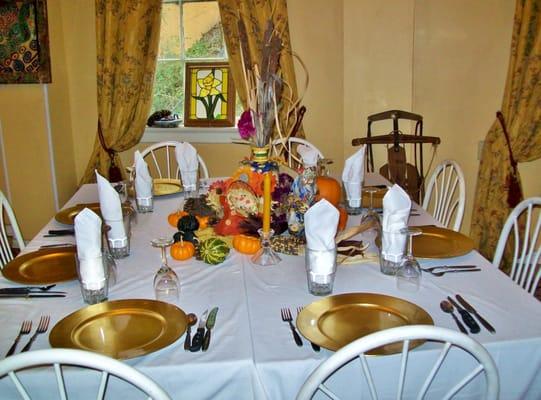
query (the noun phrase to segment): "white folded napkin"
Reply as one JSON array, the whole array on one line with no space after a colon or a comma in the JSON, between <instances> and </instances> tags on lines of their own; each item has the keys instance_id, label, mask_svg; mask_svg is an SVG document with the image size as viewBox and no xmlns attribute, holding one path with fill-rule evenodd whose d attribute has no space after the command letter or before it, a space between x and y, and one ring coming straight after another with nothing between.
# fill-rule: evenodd
<instances>
[{"instance_id":1,"label":"white folded napkin","mask_svg":"<svg viewBox=\"0 0 541 400\"><path fill-rule=\"evenodd\" d=\"M361 194L364 177L364 161L366 145L363 145L360 149L347 159L346 159L342 175L342 180L345 188L348 201L350 207L360 207L362 195Z\"/></svg>"},{"instance_id":2,"label":"white folded napkin","mask_svg":"<svg viewBox=\"0 0 541 400\"><path fill-rule=\"evenodd\" d=\"M304 167L312 167L317 166L317 162L319 157L319 153L314 148L301 144L300 143L297 147L297 151L301 156Z\"/></svg>"},{"instance_id":3,"label":"white folded napkin","mask_svg":"<svg viewBox=\"0 0 541 400\"><path fill-rule=\"evenodd\" d=\"M199 164L196 150L189 142L179 142L175 148L175 155L180 169L182 184L185 191L192 191L196 189L197 177L197 173Z\"/></svg>"},{"instance_id":4,"label":"white folded napkin","mask_svg":"<svg viewBox=\"0 0 541 400\"><path fill-rule=\"evenodd\" d=\"M135 151L134 157L135 167L135 189L137 198L148 198L152 197L152 191L153 181L150 175L147 164L139 151Z\"/></svg>"},{"instance_id":5,"label":"white folded napkin","mask_svg":"<svg viewBox=\"0 0 541 400\"><path fill-rule=\"evenodd\" d=\"M382 244L382 254L385 259L395 262L401 261L405 248L407 238L407 234L400 234L400 231L408 226L408 220L411 207L411 200L408 194L398 185L394 184L385 195L383 199L383 208L382 229L383 233Z\"/></svg>"},{"instance_id":6,"label":"white folded napkin","mask_svg":"<svg viewBox=\"0 0 541 400\"><path fill-rule=\"evenodd\" d=\"M77 247L77 255L79 262L79 272L81 281L86 289L93 290L97 290L103 288L105 284L105 273L102 260L101 238L102 236L102 223L101 218L88 208L84 208L74 219L74 228Z\"/></svg>"},{"instance_id":7,"label":"white folded napkin","mask_svg":"<svg viewBox=\"0 0 541 400\"><path fill-rule=\"evenodd\" d=\"M307 210L304 216L305 236L306 234L307 248L315 250L327 250L335 248L335 239L339 217L339 211L331 203L324 199L321 199Z\"/></svg>"},{"instance_id":8,"label":"white folded napkin","mask_svg":"<svg viewBox=\"0 0 541 400\"><path fill-rule=\"evenodd\" d=\"M112 227L108 233L108 237L111 243L112 247L118 248L125 247L128 243L127 234L124 227L122 209L119 195L109 182L96 171L100 208L102 216L106 224Z\"/></svg>"}]
</instances>

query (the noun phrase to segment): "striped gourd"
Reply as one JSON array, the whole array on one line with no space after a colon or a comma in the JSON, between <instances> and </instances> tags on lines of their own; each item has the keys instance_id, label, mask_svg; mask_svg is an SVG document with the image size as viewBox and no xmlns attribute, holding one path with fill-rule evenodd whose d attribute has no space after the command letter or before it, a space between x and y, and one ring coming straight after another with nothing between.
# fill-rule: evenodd
<instances>
[{"instance_id":1,"label":"striped gourd","mask_svg":"<svg viewBox=\"0 0 541 400\"><path fill-rule=\"evenodd\" d=\"M229 253L230 249L226 242L218 238L209 238L202 242L199 247L199 251L200 257L205 263L213 265L219 264L223 262Z\"/></svg>"}]
</instances>

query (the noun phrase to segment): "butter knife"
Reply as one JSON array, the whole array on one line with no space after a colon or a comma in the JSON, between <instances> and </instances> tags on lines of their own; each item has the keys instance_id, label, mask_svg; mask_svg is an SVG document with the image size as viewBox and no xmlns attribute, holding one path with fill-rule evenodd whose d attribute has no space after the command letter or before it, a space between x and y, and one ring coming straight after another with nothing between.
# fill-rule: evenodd
<instances>
[{"instance_id":1,"label":"butter knife","mask_svg":"<svg viewBox=\"0 0 541 400\"><path fill-rule=\"evenodd\" d=\"M210 342L211 334L211 330L214 326L216 321L216 316L218 311L218 307L214 307L211 311L209 315L206 323L206 327L207 329L204 336L202 346L202 351L206 351L208 349Z\"/></svg>"},{"instance_id":2,"label":"butter knife","mask_svg":"<svg viewBox=\"0 0 541 400\"><path fill-rule=\"evenodd\" d=\"M0 295L12 295L19 294L17 295L32 294L62 294L64 295L68 293L61 291L43 291L38 288L33 288L31 289L26 287L22 287L16 288L18 287L14 288L0 288Z\"/></svg>"},{"instance_id":3,"label":"butter knife","mask_svg":"<svg viewBox=\"0 0 541 400\"><path fill-rule=\"evenodd\" d=\"M0 294L0 299L7 298L51 298L66 297L66 295L64 294L48 294L32 293L34 294L26 293L28 294L20 293L7 294L3 293L5 294Z\"/></svg>"},{"instance_id":4,"label":"butter knife","mask_svg":"<svg viewBox=\"0 0 541 400\"><path fill-rule=\"evenodd\" d=\"M190 351L192 352L196 352L200 350L202 345L205 329L207 319L208 311L209 310L205 310L205 311L201 317L196 333L192 339L192 342L190 347Z\"/></svg>"},{"instance_id":5,"label":"butter knife","mask_svg":"<svg viewBox=\"0 0 541 400\"><path fill-rule=\"evenodd\" d=\"M480 332L480 327L470 314L455 301L449 296L447 298L457 310L461 316L464 323L470 328L470 332L476 334Z\"/></svg>"},{"instance_id":6,"label":"butter knife","mask_svg":"<svg viewBox=\"0 0 541 400\"><path fill-rule=\"evenodd\" d=\"M456 294L456 298L459 303L469 312L473 314L479 321L489 332L493 334L497 332L496 331L494 327L479 314L473 306L465 300L462 296Z\"/></svg>"}]
</instances>

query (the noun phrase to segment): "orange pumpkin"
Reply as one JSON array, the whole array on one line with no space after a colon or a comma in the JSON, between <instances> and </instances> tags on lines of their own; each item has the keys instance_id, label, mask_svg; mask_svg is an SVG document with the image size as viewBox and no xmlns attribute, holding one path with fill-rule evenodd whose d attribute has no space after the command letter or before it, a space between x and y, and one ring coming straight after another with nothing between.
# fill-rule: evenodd
<instances>
[{"instance_id":1,"label":"orange pumpkin","mask_svg":"<svg viewBox=\"0 0 541 400\"><path fill-rule=\"evenodd\" d=\"M232 245L235 249L241 253L246 254L253 254L257 252L261 248L261 244L259 238L241 234L234 236Z\"/></svg>"},{"instance_id":2,"label":"orange pumpkin","mask_svg":"<svg viewBox=\"0 0 541 400\"><path fill-rule=\"evenodd\" d=\"M197 219L199 223L199 229L204 229L208 227L209 225L210 217L208 216L196 216Z\"/></svg>"},{"instance_id":3,"label":"orange pumpkin","mask_svg":"<svg viewBox=\"0 0 541 400\"><path fill-rule=\"evenodd\" d=\"M337 207L340 214L339 217L338 227L338 231L340 231L344 230L347 224L348 219L348 215L346 210L344 207L340 206L338 207Z\"/></svg>"},{"instance_id":4,"label":"orange pumpkin","mask_svg":"<svg viewBox=\"0 0 541 400\"><path fill-rule=\"evenodd\" d=\"M186 260L194 256L195 252L195 248L192 242L182 240L173 244L170 249L170 253L172 257L176 260Z\"/></svg>"},{"instance_id":5,"label":"orange pumpkin","mask_svg":"<svg viewBox=\"0 0 541 400\"><path fill-rule=\"evenodd\" d=\"M336 207L337 207L340 201L341 197L341 193L342 189L340 183L335 179L331 177L327 176L318 176L316 179L317 189L318 187L318 193L317 200L324 198Z\"/></svg>"},{"instance_id":6,"label":"orange pumpkin","mask_svg":"<svg viewBox=\"0 0 541 400\"><path fill-rule=\"evenodd\" d=\"M176 228L177 226L178 220L182 217L188 215L188 213L184 211L180 210L178 210L168 215L168 223L172 226Z\"/></svg>"}]
</instances>

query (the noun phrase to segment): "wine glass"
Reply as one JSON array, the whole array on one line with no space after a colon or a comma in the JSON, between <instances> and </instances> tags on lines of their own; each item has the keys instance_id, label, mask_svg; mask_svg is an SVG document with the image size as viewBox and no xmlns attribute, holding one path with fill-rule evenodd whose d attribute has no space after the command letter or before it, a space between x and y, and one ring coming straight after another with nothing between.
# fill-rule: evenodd
<instances>
[{"instance_id":1,"label":"wine glass","mask_svg":"<svg viewBox=\"0 0 541 400\"><path fill-rule=\"evenodd\" d=\"M419 264L413 255L412 248L413 237L423 233L419 228L404 228L401 232L408 235L408 249L407 254L396 273L397 287L400 290L411 292L416 292L419 290L421 277L421 269Z\"/></svg>"},{"instance_id":2,"label":"wine glass","mask_svg":"<svg viewBox=\"0 0 541 400\"><path fill-rule=\"evenodd\" d=\"M161 265L154 277L154 291L157 300L173 303L177 303L179 299L180 287L179 279L176 273L168 266L166 254L166 248L172 244L173 240L170 238L165 238L158 238L151 241L152 246L161 248Z\"/></svg>"},{"instance_id":3,"label":"wine glass","mask_svg":"<svg viewBox=\"0 0 541 400\"><path fill-rule=\"evenodd\" d=\"M369 207L362 214L360 220L360 225L364 225L368 226L363 235L370 237L375 248L374 249L378 255L381 248L382 227L380 215L374 210L373 205L373 194L379 189L372 187L363 188L363 192L369 194Z\"/></svg>"}]
</instances>

